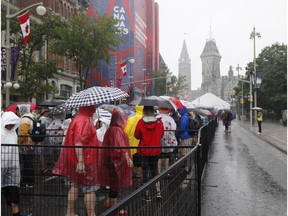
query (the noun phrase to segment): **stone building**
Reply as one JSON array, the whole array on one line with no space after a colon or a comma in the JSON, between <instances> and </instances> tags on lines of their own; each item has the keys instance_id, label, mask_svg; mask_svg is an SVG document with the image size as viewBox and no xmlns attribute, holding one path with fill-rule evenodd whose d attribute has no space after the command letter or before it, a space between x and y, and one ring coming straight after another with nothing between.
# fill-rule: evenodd
<instances>
[{"instance_id":1,"label":"stone building","mask_svg":"<svg viewBox=\"0 0 288 216\"><path fill-rule=\"evenodd\" d=\"M191 90L191 60L189 56L186 44L186 43L185 39L183 42L182 49L179 60L178 61L178 66L179 76L184 76L185 78L185 84L187 88L187 92Z\"/></svg>"},{"instance_id":2,"label":"stone building","mask_svg":"<svg viewBox=\"0 0 288 216\"><path fill-rule=\"evenodd\" d=\"M192 90L189 96L188 100L193 100L204 94L209 92L226 101L232 103L235 101L234 96L235 93L234 88L238 85L237 76L234 76L233 68L231 65L226 76L221 76L220 72L220 68L221 56L217 47L215 39L211 38L207 39L203 50L200 56L202 64L202 80L201 89L196 90Z\"/></svg>"}]
</instances>

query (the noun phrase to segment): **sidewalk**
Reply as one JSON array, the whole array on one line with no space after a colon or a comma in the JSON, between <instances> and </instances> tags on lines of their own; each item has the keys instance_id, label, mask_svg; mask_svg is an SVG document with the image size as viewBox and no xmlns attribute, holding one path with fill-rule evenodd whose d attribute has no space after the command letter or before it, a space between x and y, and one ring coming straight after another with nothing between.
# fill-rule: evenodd
<instances>
[{"instance_id":1,"label":"sidewalk","mask_svg":"<svg viewBox=\"0 0 288 216\"><path fill-rule=\"evenodd\" d=\"M287 127L285 127L281 124L276 122L267 122L263 121L262 124L262 134L260 135L257 134L258 130L258 126L257 123L251 127L249 121L245 120L234 119L233 122L244 128L254 134L258 136L279 150L286 154L287 154Z\"/></svg>"}]
</instances>

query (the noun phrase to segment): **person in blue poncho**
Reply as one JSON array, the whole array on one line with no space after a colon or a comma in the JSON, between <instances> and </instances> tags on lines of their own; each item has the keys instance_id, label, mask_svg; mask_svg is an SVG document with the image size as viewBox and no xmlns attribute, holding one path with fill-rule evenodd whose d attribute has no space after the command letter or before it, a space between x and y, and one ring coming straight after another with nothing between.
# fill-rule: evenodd
<instances>
[{"instance_id":1,"label":"person in blue poncho","mask_svg":"<svg viewBox=\"0 0 288 216\"><path fill-rule=\"evenodd\" d=\"M188 133L189 127L189 115L188 111L186 107L182 108L177 110L181 116L180 119L178 123L178 130L180 130L177 134L179 138L180 144L179 142L179 146L192 146L192 138L190 134ZM182 157L188 154L188 152L193 148L179 148L179 157ZM191 169L191 164L187 163L185 169L186 172L189 172Z\"/></svg>"}]
</instances>

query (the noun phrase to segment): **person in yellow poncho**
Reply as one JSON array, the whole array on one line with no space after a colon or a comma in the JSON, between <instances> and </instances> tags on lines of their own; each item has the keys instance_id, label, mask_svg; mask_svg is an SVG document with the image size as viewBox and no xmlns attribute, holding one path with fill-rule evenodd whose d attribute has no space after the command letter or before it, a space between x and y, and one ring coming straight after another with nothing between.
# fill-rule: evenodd
<instances>
[{"instance_id":1,"label":"person in yellow poncho","mask_svg":"<svg viewBox=\"0 0 288 216\"><path fill-rule=\"evenodd\" d=\"M258 111L257 118L258 123L258 127L259 131L258 129L258 134L261 134L262 132L262 126L261 125L263 120L263 116L261 110L259 113Z\"/></svg>"},{"instance_id":2,"label":"person in yellow poncho","mask_svg":"<svg viewBox=\"0 0 288 216\"><path fill-rule=\"evenodd\" d=\"M143 110L144 106L140 106L136 105L135 108L136 112L135 115L134 115L129 118L128 118L124 131L128 136L129 140L130 147L133 147L138 146L140 140L138 140L134 137L134 133L138 122L142 117ZM134 154L137 153L137 148L131 148L131 155L133 159L134 166L133 169L133 176L136 177L141 177L141 165L134 163L135 161Z\"/></svg>"}]
</instances>

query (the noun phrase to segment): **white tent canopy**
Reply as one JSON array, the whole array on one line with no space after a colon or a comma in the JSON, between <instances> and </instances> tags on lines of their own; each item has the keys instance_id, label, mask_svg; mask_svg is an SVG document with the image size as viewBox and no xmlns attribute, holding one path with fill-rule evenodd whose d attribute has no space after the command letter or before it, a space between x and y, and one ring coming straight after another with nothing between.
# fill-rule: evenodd
<instances>
[{"instance_id":1,"label":"white tent canopy","mask_svg":"<svg viewBox=\"0 0 288 216\"><path fill-rule=\"evenodd\" d=\"M214 107L220 109L230 109L230 104L227 102L218 97L211 93L207 93L194 100L192 102L195 106Z\"/></svg>"}]
</instances>

